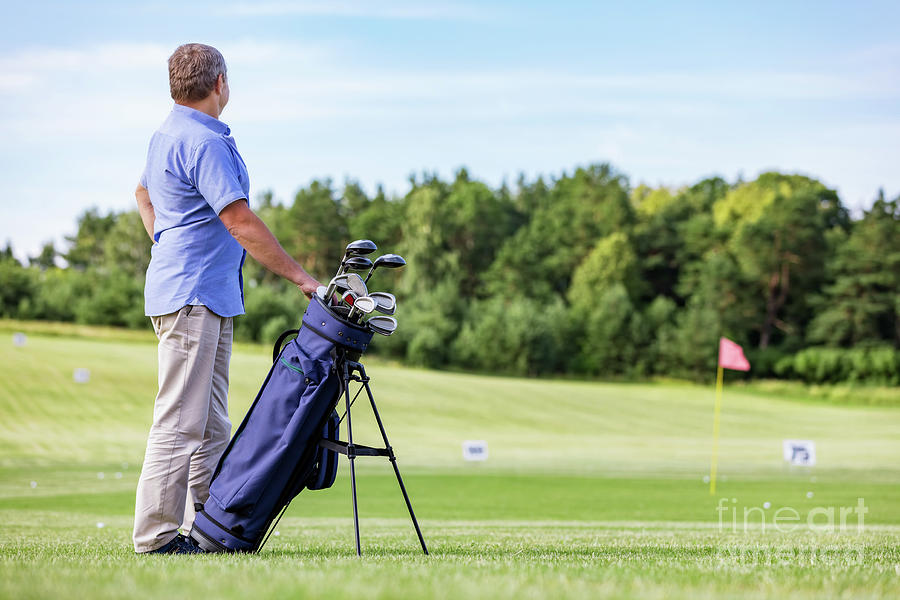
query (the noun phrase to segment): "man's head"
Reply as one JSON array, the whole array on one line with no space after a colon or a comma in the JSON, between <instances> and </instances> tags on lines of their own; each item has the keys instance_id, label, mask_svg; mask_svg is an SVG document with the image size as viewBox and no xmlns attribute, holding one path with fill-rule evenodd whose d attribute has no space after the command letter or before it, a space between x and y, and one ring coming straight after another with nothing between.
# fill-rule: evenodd
<instances>
[{"instance_id":1,"label":"man's head","mask_svg":"<svg viewBox=\"0 0 900 600\"><path fill-rule=\"evenodd\" d=\"M196 43L190 43L179 46L168 59L170 90L172 98L178 103L191 106L208 99L215 100L219 114L229 99L229 90L227 80L227 68L222 54L216 49L207 45Z\"/></svg>"}]
</instances>

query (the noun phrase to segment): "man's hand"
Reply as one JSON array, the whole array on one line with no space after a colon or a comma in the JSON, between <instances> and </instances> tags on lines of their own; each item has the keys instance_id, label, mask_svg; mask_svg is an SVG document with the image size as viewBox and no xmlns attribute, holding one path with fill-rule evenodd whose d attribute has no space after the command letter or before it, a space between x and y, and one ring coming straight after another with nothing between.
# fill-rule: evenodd
<instances>
[{"instance_id":1,"label":"man's hand","mask_svg":"<svg viewBox=\"0 0 900 600\"><path fill-rule=\"evenodd\" d=\"M242 199L231 203L220 212L219 217L229 232L255 259L272 272L287 279L295 284L305 296L311 298L320 283L306 272L301 266L286 253L269 229L250 208L246 200Z\"/></svg>"},{"instance_id":2,"label":"man's hand","mask_svg":"<svg viewBox=\"0 0 900 600\"><path fill-rule=\"evenodd\" d=\"M322 285L316 280L310 277L309 282L302 284L298 284L297 286L300 290L307 298L311 298L315 293L316 289Z\"/></svg>"}]
</instances>

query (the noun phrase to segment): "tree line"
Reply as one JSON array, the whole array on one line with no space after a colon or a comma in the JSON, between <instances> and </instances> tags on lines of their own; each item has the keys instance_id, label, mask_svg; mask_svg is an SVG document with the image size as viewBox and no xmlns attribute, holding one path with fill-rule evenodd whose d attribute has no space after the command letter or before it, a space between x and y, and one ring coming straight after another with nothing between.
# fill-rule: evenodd
<instances>
[{"instance_id":1,"label":"tree line","mask_svg":"<svg viewBox=\"0 0 900 600\"><path fill-rule=\"evenodd\" d=\"M717 339L723 335L743 345L753 366L750 377L798 378L811 382L853 381L900 385L900 197L889 200L881 193L863 214L853 217L835 192L809 176L768 172L749 182L709 178L683 188L635 186L608 164L580 168L553 178L539 177L494 189L460 169L450 181L428 173L410 177L410 191L403 197L388 197L380 188L371 197L353 180L336 189L330 180L318 180L299 190L290 204L275 202L270 192L255 198L252 205L290 254L323 282L332 275L349 239L370 238L384 251L403 254L409 264L404 270L375 272L369 288L391 291L398 296L398 332L373 344L375 350L414 365L525 375L559 374L635 378L662 375L708 380L715 370ZM151 246L136 211L101 213L93 208L83 213L64 250L48 244L24 266L14 259L10 245L0 254L0 316L147 328L143 310L143 281ZM236 338L270 343L281 330L297 325L306 303L296 290L248 258L244 268L246 315L236 320Z\"/></svg>"}]
</instances>

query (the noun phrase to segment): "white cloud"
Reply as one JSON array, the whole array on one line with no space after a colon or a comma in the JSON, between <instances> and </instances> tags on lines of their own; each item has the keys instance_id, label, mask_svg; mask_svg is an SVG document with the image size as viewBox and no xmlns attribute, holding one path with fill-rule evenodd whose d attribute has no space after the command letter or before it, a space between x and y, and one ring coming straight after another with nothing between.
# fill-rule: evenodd
<instances>
[{"instance_id":1,"label":"white cloud","mask_svg":"<svg viewBox=\"0 0 900 600\"><path fill-rule=\"evenodd\" d=\"M331 1L321 0L317 1L283 2L246 2L227 5L223 7L223 13L232 15L246 17L299 16L318 16L352 18L365 18L407 20L427 20L442 19L473 20L485 18L488 12L482 6L470 5L453 2L400 2L392 1L372 2L365 0L350 1L346 0L337 0Z\"/></svg>"}]
</instances>

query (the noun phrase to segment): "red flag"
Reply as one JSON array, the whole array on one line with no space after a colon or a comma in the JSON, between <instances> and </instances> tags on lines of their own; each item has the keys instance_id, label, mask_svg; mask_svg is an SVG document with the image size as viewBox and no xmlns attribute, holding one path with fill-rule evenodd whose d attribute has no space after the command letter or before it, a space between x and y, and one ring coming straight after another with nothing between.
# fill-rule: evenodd
<instances>
[{"instance_id":1,"label":"red flag","mask_svg":"<svg viewBox=\"0 0 900 600\"><path fill-rule=\"evenodd\" d=\"M723 368L728 369L742 371L750 371L750 365L743 353L741 346L721 336L719 347L718 365Z\"/></svg>"}]
</instances>

